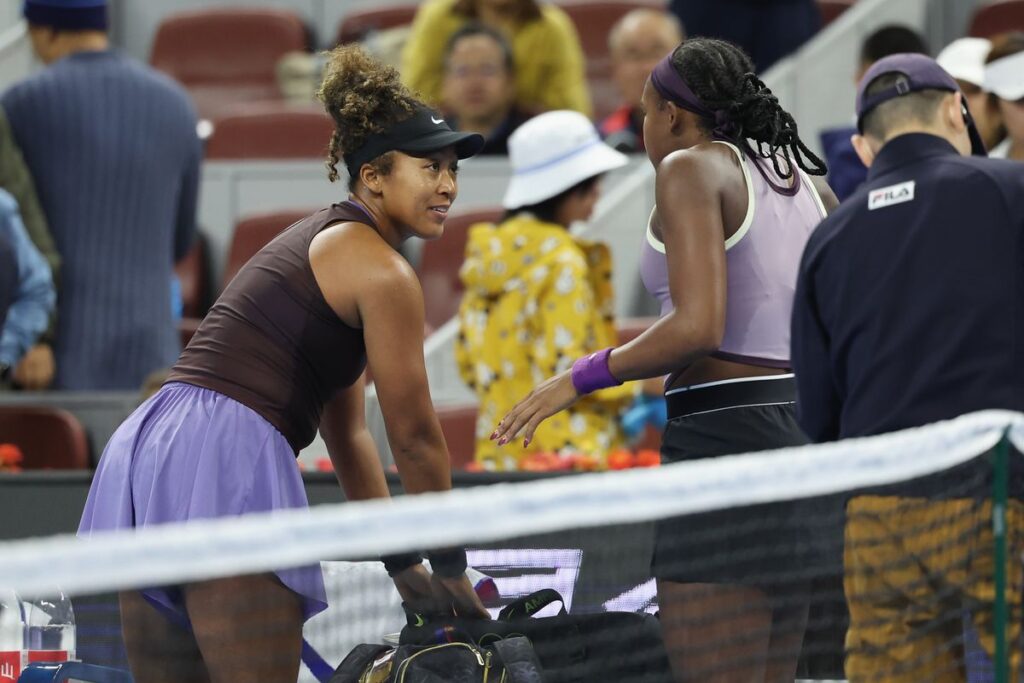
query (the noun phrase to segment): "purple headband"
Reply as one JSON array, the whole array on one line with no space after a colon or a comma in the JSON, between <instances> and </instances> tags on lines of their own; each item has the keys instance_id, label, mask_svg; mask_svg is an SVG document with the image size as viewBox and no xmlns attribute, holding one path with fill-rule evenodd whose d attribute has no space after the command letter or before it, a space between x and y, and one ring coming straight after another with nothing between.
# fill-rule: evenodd
<instances>
[{"instance_id":1,"label":"purple headband","mask_svg":"<svg viewBox=\"0 0 1024 683\"><path fill-rule=\"evenodd\" d=\"M766 181L776 192L788 196L795 195L799 189L801 180L799 174L794 172L794 183L788 187L778 185L768 174L763 165L763 155L755 153L746 142L740 140L742 130L724 110L711 110L699 100L685 81L678 73L671 62L671 52L651 72L651 83L662 97L673 102L678 106L713 122L712 138L730 142L741 148L746 155L754 161L755 166Z\"/></svg>"},{"instance_id":2,"label":"purple headband","mask_svg":"<svg viewBox=\"0 0 1024 683\"><path fill-rule=\"evenodd\" d=\"M678 106L713 122L712 137L724 140L735 141L738 133L737 127L725 110L711 110L700 101L685 81L678 73L672 64L672 54L670 53L658 63L651 73L651 83L662 97L673 102Z\"/></svg>"}]
</instances>

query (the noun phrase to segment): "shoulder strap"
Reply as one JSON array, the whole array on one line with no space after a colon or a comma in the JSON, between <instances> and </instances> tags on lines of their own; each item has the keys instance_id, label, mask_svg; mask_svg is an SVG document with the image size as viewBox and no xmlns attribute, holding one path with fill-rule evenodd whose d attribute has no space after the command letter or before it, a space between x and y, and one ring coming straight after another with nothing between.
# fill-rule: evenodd
<instances>
[{"instance_id":1,"label":"shoulder strap","mask_svg":"<svg viewBox=\"0 0 1024 683\"><path fill-rule=\"evenodd\" d=\"M566 614L564 599L555 589L542 589L510 603L500 611L498 619L505 621L521 618L529 617L550 604L557 602L563 604L559 614Z\"/></svg>"}]
</instances>

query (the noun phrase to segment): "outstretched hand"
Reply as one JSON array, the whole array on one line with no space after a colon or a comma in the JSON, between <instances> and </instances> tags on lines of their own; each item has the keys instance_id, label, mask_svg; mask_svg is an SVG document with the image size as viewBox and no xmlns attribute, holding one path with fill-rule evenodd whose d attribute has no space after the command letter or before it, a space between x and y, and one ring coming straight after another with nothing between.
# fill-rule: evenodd
<instances>
[{"instance_id":1,"label":"outstretched hand","mask_svg":"<svg viewBox=\"0 0 1024 683\"><path fill-rule=\"evenodd\" d=\"M518 402L500 422L490 438L498 441L499 446L514 440L520 432L524 433L523 447L527 447L532 440L536 429L542 421L573 404L579 398L571 377L571 370L567 370L541 383L522 400Z\"/></svg>"},{"instance_id":2,"label":"outstretched hand","mask_svg":"<svg viewBox=\"0 0 1024 683\"><path fill-rule=\"evenodd\" d=\"M429 572L423 564L417 564L392 576L395 585L405 604L415 612L434 615L457 616L471 618L490 619L489 614L476 593L469 579L464 575L454 578L444 578Z\"/></svg>"}]
</instances>

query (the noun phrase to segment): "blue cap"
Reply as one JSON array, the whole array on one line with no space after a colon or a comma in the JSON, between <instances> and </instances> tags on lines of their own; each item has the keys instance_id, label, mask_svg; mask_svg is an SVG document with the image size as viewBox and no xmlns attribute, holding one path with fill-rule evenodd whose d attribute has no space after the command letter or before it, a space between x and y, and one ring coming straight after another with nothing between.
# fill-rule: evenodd
<instances>
[{"instance_id":1,"label":"blue cap","mask_svg":"<svg viewBox=\"0 0 1024 683\"><path fill-rule=\"evenodd\" d=\"M61 30L96 30L105 31L108 27L106 0L24 0L23 15L30 24L50 27Z\"/></svg>"},{"instance_id":2,"label":"blue cap","mask_svg":"<svg viewBox=\"0 0 1024 683\"><path fill-rule=\"evenodd\" d=\"M934 60L926 55L910 53L902 53L888 56L874 63L865 74L858 85L856 104L858 130L863 134L863 119L871 111L885 102L920 90L936 90L954 92L961 92L957 82ZM986 156L986 150L964 99L963 111L972 145L973 155ZM866 94L867 89L877 78L889 74L897 74L901 76L889 87L876 93Z\"/></svg>"}]
</instances>

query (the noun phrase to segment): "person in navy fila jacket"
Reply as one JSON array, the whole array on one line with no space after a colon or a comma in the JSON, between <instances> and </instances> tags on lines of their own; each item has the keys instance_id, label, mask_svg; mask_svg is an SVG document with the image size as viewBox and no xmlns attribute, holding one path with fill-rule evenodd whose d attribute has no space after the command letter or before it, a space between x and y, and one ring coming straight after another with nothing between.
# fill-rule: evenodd
<instances>
[{"instance_id":1,"label":"person in navy fila jacket","mask_svg":"<svg viewBox=\"0 0 1024 683\"><path fill-rule=\"evenodd\" d=\"M814 442L869 435L922 425L990 407L1024 411L1024 165L987 158L957 83L928 56L902 53L883 59L867 72L858 87L856 152L869 168L867 183L819 225L806 246L800 267L792 323L792 362L797 378L799 423Z\"/></svg>"},{"instance_id":2,"label":"person in navy fila jacket","mask_svg":"<svg viewBox=\"0 0 1024 683\"><path fill-rule=\"evenodd\" d=\"M798 422L813 442L865 436L924 425L985 409L1024 410L1024 164L988 158L957 82L928 56L902 53L880 60L865 74L858 87L856 151L869 170L867 182L819 225L808 241L801 263L793 308L791 357L796 379ZM962 642L964 612L949 605L968 605L981 644L991 655L995 646L992 623L992 466L987 454L951 470L883 489L856 492L845 504L844 587L851 620L846 639L846 677L851 681L966 680ZM1024 572L1018 559L1024 546L1024 512L1020 466L1011 469L1010 502L1006 510L1008 603L1019 609ZM1012 618L1007 642L1018 643L1021 620ZM1020 650L1012 647L1010 670L1018 671ZM907 458L927 458L931 452L907 452Z\"/></svg>"}]
</instances>

